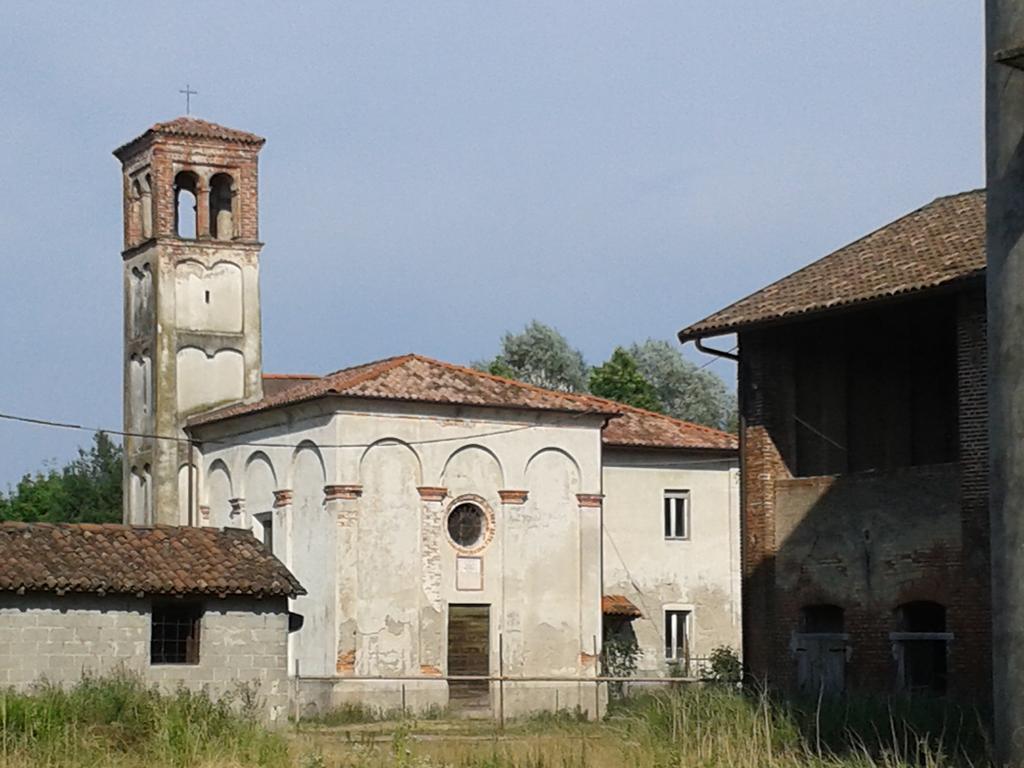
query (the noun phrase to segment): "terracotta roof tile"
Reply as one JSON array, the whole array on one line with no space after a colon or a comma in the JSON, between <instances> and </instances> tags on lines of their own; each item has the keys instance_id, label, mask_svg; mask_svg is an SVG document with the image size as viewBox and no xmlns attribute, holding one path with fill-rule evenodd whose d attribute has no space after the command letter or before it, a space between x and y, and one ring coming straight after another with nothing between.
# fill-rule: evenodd
<instances>
[{"instance_id":1,"label":"terracotta roof tile","mask_svg":"<svg viewBox=\"0 0 1024 768\"><path fill-rule=\"evenodd\" d=\"M719 430L668 416L616 403L621 412L620 416L609 421L602 434L603 443L609 446L666 448L711 449L727 451L738 451L738 440L735 435Z\"/></svg>"},{"instance_id":2,"label":"terracotta roof tile","mask_svg":"<svg viewBox=\"0 0 1024 768\"><path fill-rule=\"evenodd\" d=\"M186 137L191 138L207 138L236 143L259 145L265 144L265 139L255 134L230 128L189 116L182 116L172 120L156 123L139 136L127 142L115 150L113 154L120 157L121 153L146 138L157 135Z\"/></svg>"},{"instance_id":3,"label":"terracotta roof tile","mask_svg":"<svg viewBox=\"0 0 1024 768\"><path fill-rule=\"evenodd\" d=\"M985 267L985 190L976 190L938 199L682 330L678 335L681 341L730 333L745 327L935 288L982 275Z\"/></svg>"},{"instance_id":4,"label":"terracotta roof tile","mask_svg":"<svg viewBox=\"0 0 1024 768\"><path fill-rule=\"evenodd\" d=\"M620 595L604 595L602 598L602 614L607 615L624 616L632 618L638 618L642 616L641 611L627 597Z\"/></svg>"},{"instance_id":5,"label":"terracotta roof tile","mask_svg":"<svg viewBox=\"0 0 1024 768\"><path fill-rule=\"evenodd\" d=\"M275 395L298 384L314 380L320 378L319 376L302 374L268 374L264 373L262 377L263 385L263 393L265 397Z\"/></svg>"},{"instance_id":6,"label":"terracotta roof tile","mask_svg":"<svg viewBox=\"0 0 1024 768\"><path fill-rule=\"evenodd\" d=\"M254 403L236 405L194 417L189 424L198 425L236 416L264 411L281 406L335 395L371 399L529 409L575 413L614 415L619 409L608 401L577 394L558 392L421 356L409 354L340 370L323 377L291 386Z\"/></svg>"},{"instance_id":7,"label":"terracotta roof tile","mask_svg":"<svg viewBox=\"0 0 1024 768\"><path fill-rule=\"evenodd\" d=\"M160 526L148 528L109 524L6 523L0 524L0 591L62 591L92 593L201 594L294 597L305 592L294 576L246 530Z\"/></svg>"},{"instance_id":8,"label":"terracotta roof tile","mask_svg":"<svg viewBox=\"0 0 1024 768\"><path fill-rule=\"evenodd\" d=\"M490 382L527 387L532 394L542 393L557 397L560 404L566 398L580 399L587 408L601 408L601 413L618 414L608 422L602 433L603 441L608 446L729 450L737 450L738 443L735 435L708 427L589 395L579 395L545 390L465 368L423 358L418 359L435 365L446 374L453 370L469 377L481 376ZM264 410L321 396L322 387L312 387L313 381L323 381L316 376L301 374L287 375L266 373L263 378L265 396L263 400L250 406L237 406L201 415L192 422L200 424L236 415ZM370 375L389 365L416 357L409 355L342 370L329 376L349 376L354 379ZM453 397L446 402L465 403L469 400L458 400Z\"/></svg>"}]
</instances>

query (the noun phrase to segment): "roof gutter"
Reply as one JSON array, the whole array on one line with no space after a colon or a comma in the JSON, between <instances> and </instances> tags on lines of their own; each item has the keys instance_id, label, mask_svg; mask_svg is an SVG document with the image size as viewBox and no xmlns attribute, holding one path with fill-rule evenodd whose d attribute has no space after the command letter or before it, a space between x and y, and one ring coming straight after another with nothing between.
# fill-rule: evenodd
<instances>
[{"instance_id":1,"label":"roof gutter","mask_svg":"<svg viewBox=\"0 0 1024 768\"><path fill-rule=\"evenodd\" d=\"M706 346L703 342L701 338L695 338L694 341L696 348L700 351L707 354L737 362L739 361L739 355L731 352Z\"/></svg>"}]
</instances>

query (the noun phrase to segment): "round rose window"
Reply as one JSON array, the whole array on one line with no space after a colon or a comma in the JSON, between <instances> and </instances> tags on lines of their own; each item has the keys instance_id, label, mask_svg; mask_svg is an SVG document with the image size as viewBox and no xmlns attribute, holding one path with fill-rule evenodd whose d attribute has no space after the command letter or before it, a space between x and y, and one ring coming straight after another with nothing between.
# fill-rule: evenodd
<instances>
[{"instance_id":1,"label":"round rose window","mask_svg":"<svg viewBox=\"0 0 1024 768\"><path fill-rule=\"evenodd\" d=\"M486 515L480 507L473 503L465 502L457 505L452 509L447 518L447 530L452 541L457 545L464 548L470 548L476 545L482 538L486 524Z\"/></svg>"}]
</instances>

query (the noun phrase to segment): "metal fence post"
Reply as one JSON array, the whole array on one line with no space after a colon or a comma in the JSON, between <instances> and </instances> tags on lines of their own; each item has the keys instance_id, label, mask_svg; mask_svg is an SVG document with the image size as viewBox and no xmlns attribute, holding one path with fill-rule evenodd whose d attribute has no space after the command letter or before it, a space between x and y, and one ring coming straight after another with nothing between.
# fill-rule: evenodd
<instances>
[{"instance_id":1,"label":"metal fence post","mask_svg":"<svg viewBox=\"0 0 1024 768\"><path fill-rule=\"evenodd\" d=\"M504 674L503 651L503 633L499 633L499 723L499 727L502 733L505 726L504 703Z\"/></svg>"}]
</instances>

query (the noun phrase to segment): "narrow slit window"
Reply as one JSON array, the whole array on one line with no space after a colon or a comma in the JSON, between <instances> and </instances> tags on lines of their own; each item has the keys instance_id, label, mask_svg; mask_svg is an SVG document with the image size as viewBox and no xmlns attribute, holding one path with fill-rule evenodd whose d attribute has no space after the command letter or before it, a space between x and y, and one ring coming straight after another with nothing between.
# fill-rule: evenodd
<instances>
[{"instance_id":1,"label":"narrow slit window","mask_svg":"<svg viewBox=\"0 0 1024 768\"><path fill-rule=\"evenodd\" d=\"M273 555L274 538L273 517L273 513L268 512L256 515L255 518L258 524L258 529L257 533L265 548Z\"/></svg>"},{"instance_id":2,"label":"narrow slit window","mask_svg":"<svg viewBox=\"0 0 1024 768\"><path fill-rule=\"evenodd\" d=\"M688 539L690 535L690 495L688 490L669 490L664 493L663 503L664 525L664 538L669 539Z\"/></svg>"},{"instance_id":3,"label":"narrow slit window","mask_svg":"<svg viewBox=\"0 0 1024 768\"><path fill-rule=\"evenodd\" d=\"M689 627L690 611L682 610L665 610L665 657L667 661L680 662L688 660L689 656Z\"/></svg>"}]
</instances>

